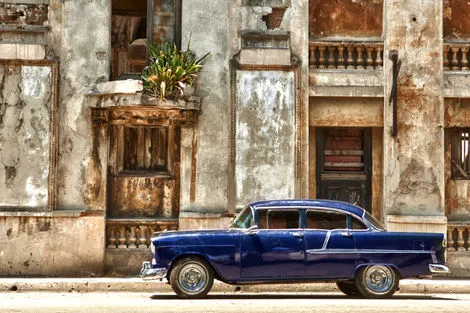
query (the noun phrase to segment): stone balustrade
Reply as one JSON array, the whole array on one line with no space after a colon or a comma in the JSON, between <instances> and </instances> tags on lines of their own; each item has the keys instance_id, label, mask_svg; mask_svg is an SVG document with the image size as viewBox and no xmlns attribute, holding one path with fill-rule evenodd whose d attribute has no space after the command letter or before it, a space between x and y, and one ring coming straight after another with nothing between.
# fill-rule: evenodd
<instances>
[{"instance_id":1,"label":"stone balustrade","mask_svg":"<svg viewBox=\"0 0 470 313\"><path fill-rule=\"evenodd\" d=\"M106 247L109 249L145 249L150 247L152 237L154 236L155 232L167 230L176 230L178 227L178 220L169 219L167 220L143 219L108 219L106 222Z\"/></svg>"},{"instance_id":2,"label":"stone balustrade","mask_svg":"<svg viewBox=\"0 0 470 313\"><path fill-rule=\"evenodd\" d=\"M311 68L318 69L346 69L350 70L365 69L381 69L383 66L383 42L375 41L310 41L309 48L309 63Z\"/></svg>"},{"instance_id":3,"label":"stone balustrade","mask_svg":"<svg viewBox=\"0 0 470 313\"><path fill-rule=\"evenodd\" d=\"M470 223L457 223L453 224L449 223L447 233L447 250L464 251L468 251L470 246L469 237Z\"/></svg>"},{"instance_id":4,"label":"stone balustrade","mask_svg":"<svg viewBox=\"0 0 470 313\"><path fill-rule=\"evenodd\" d=\"M452 42L445 42L444 45L443 57L444 59L444 70L451 71L469 71L470 47L470 43Z\"/></svg>"}]
</instances>

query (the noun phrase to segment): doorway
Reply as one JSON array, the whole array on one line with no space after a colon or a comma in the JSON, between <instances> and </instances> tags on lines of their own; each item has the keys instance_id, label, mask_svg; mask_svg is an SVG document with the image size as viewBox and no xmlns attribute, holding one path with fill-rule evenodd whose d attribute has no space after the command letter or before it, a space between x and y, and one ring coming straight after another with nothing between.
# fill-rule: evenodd
<instances>
[{"instance_id":1,"label":"doorway","mask_svg":"<svg viewBox=\"0 0 470 313\"><path fill-rule=\"evenodd\" d=\"M320 127L316 129L317 173L317 198L343 201L359 205L371 213L371 187L372 165L372 151L371 128L338 128Z\"/></svg>"}]
</instances>

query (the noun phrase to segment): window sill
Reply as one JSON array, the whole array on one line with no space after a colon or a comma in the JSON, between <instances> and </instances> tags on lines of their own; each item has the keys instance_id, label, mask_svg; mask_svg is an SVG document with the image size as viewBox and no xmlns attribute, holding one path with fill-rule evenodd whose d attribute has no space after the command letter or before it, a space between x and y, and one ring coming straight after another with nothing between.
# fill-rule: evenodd
<instances>
[{"instance_id":1,"label":"window sill","mask_svg":"<svg viewBox=\"0 0 470 313\"><path fill-rule=\"evenodd\" d=\"M21 210L15 211L11 210L7 211L0 211L0 217L80 217L86 210L67 210L45 211L33 211L33 208L31 211Z\"/></svg>"},{"instance_id":2,"label":"window sill","mask_svg":"<svg viewBox=\"0 0 470 313\"><path fill-rule=\"evenodd\" d=\"M155 178L170 179L174 179L174 177L171 172L165 171L122 171L116 176L121 177L135 177L137 178L142 177Z\"/></svg>"}]
</instances>

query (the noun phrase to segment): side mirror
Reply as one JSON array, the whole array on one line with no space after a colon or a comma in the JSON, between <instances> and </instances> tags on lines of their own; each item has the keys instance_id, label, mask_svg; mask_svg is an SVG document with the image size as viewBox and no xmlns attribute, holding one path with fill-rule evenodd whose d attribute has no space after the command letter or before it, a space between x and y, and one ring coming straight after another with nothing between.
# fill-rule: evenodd
<instances>
[{"instance_id":1,"label":"side mirror","mask_svg":"<svg viewBox=\"0 0 470 313\"><path fill-rule=\"evenodd\" d=\"M253 225L247 229L247 234L250 236L257 234L259 232L258 229L258 225Z\"/></svg>"}]
</instances>

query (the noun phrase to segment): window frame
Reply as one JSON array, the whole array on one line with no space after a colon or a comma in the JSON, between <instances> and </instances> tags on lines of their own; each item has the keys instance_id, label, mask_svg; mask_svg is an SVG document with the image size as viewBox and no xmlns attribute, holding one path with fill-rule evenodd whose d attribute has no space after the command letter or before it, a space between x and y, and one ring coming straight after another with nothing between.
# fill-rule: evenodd
<instances>
[{"instance_id":1,"label":"window frame","mask_svg":"<svg viewBox=\"0 0 470 313\"><path fill-rule=\"evenodd\" d=\"M260 209L256 209L256 216L255 225L257 225L259 230L268 231L290 230L299 230L303 229L302 224L303 226L303 214L301 209L295 208L286 208L288 209L282 208L258 208ZM266 227L268 227L268 228L260 228L259 225L260 217L259 215L260 211L266 211L266 218L268 217L270 212L274 211L279 212L294 211L298 213L298 221L297 228L279 228L273 229L269 228L269 224L269 220L267 218L267 222Z\"/></svg>"},{"instance_id":2,"label":"window frame","mask_svg":"<svg viewBox=\"0 0 470 313\"><path fill-rule=\"evenodd\" d=\"M349 215L344 213L344 212L332 210L327 210L321 209L323 210L317 209L306 209L305 212L305 229L312 230L328 231L343 230L352 230L351 225L351 223L348 217ZM307 216L309 211L324 213L330 214L334 213L335 214L339 214L343 216L344 216L346 224L346 228L336 228L332 229L316 228L308 228L307 225Z\"/></svg>"},{"instance_id":3,"label":"window frame","mask_svg":"<svg viewBox=\"0 0 470 313\"><path fill-rule=\"evenodd\" d=\"M175 9L174 28L174 42L179 50L181 49L182 27L182 0L173 0ZM155 0L147 0L147 35L146 37L147 41L154 41L153 35L154 17L155 4ZM147 63L148 61L148 48L147 50Z\"/></svg>"},{"instance_id":4,"label":"window frame","mask_svg":"<svg viewBox=\"0 0 470 313\"><path fill-rule=\"evenodd\" d=\"M455 180L470 180L470 128L465 127L463 128L456 128L451 131L451 178ZM469 135L467 141L468 146L467 147L468 150L467 155L467 161L461 161L462 155L462 133L468 133ZM467 172L461 165L466 162L468 167Z\"/></svg>"}]
</instances>

